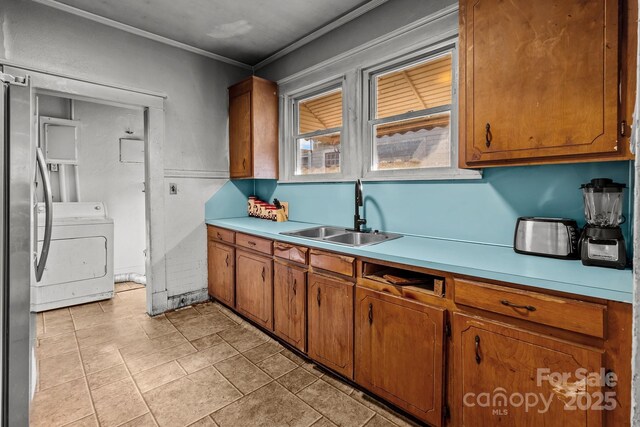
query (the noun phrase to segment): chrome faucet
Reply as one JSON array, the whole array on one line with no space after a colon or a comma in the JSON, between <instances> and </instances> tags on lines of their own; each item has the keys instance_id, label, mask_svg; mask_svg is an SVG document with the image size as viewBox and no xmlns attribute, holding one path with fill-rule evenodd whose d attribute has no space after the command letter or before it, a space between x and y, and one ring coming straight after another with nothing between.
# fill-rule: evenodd
<instances>
[{"instance_id":1,"label":"chrome faucet","mask_svg":"<svg viewBox=\"0 0 640 427\"><path fill-rule=\"evenodd\" d=\"M361 227L366 225L366 219L360 217L360 207L363 206L362 183L360 179L357 179L355 186L355 203L354 226L354 231L361 232Z\"/></svg>"}]
</instances>

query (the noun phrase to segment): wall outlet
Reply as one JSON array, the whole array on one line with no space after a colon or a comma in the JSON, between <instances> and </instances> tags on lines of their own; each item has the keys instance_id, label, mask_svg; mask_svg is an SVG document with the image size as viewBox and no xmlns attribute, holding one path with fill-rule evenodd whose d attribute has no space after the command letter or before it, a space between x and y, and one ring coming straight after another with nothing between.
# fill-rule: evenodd
<instances>
[{"instance_id":1,"label":"wall outlet","mask_svg":"<svg viewBox=\"0 0 640 427\"><path fill-rule=\"evenodd\" d=\"M178 191L177 184L173 183L170 183L169 186L169 194L172 195L176 195Z\"/></svg>"}]
</instances>

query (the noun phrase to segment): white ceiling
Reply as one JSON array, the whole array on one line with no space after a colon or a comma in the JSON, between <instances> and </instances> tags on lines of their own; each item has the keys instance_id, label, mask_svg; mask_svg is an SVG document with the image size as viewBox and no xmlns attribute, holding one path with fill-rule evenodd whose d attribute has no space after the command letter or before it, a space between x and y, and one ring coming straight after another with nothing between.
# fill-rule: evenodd
<instances>
[{"instance_id":1,"label":"white ceiling","mask_svg":"<svg viewBox=\"0 0 640 427\"><path fill-rule=\"evenodd\" d=\"M133 1L111 0L48 0L41 3L59 3L197 48L247 64L254 65L291 44L371 1L357 0L138 0Z\"/></svg>"}]
</instances>

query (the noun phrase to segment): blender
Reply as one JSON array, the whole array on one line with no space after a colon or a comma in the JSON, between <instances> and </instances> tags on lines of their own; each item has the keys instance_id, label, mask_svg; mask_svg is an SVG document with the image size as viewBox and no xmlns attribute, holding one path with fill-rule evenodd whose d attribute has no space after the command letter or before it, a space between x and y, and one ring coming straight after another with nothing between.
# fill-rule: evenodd
<instances>
[{"instance_id":1,"label":"blender","mask_svg":"<svg viewBox=\"0 0 640 427\"><path fill-rule=\"evenodd\" d=\"M587 223L582 233L580 242L581 246L581 257L583 265L600 266L622 269L626 268L627 260L624 239L620 225L624 223L626 219L622 213L623 205L623 192L627 185L614 182L610 179L604 178L593 179L588 183L581 185L583 193L585 217Z\"/></svg>"}]
</instances>

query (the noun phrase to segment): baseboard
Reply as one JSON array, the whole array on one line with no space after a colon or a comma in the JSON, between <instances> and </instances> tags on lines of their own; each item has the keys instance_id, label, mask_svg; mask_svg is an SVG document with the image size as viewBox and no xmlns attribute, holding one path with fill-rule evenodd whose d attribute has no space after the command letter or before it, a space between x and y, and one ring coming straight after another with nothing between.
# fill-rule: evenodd
<instances>
[{"instance_id":1,"label":"baseboard","mask_svg":"<svg viewBox=\"0 0 640 427\"><path fill-rule=\"evenodd\" d=\"M167 310L172 310L187 306L192 304L207 301L209 298L208 291L207 287L199 290L173 296L168 297L167 304Z\"/></svg>"}]
</instances>

